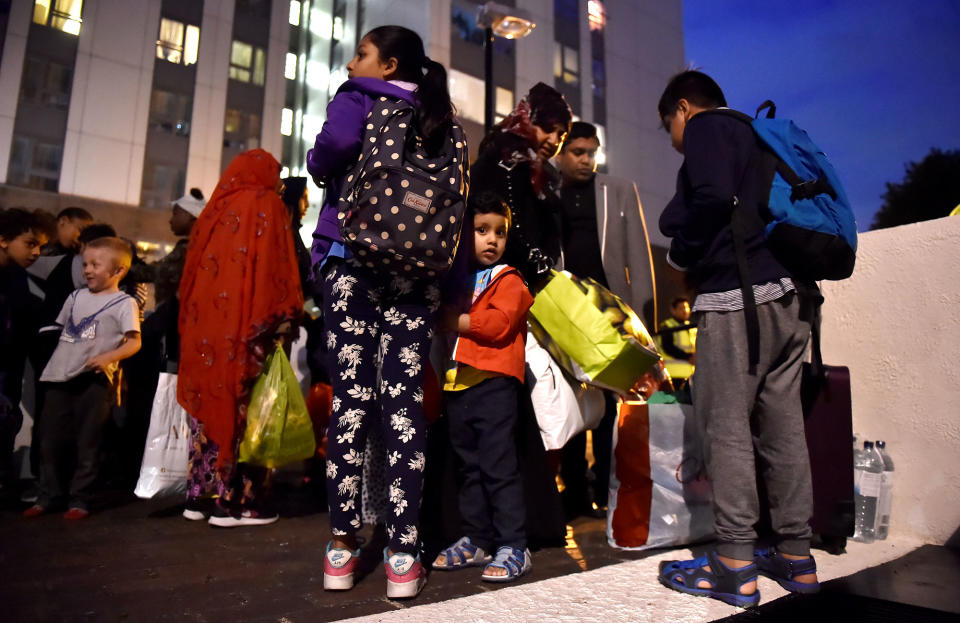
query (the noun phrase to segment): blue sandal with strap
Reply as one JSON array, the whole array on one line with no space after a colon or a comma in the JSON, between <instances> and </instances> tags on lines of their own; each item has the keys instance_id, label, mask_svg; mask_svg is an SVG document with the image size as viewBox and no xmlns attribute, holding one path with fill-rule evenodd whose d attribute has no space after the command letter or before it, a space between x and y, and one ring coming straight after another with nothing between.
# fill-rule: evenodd
<instances>
[{"instance_id":1,"label":"blue sandal with strap","mask_svg":"<svg viewBox=\"0 0 960 623\"><path fill-rule=\"evenodd\" d=\"M711 597L732 605L744 608L756 607L760 600L759 589L751 594L744 594L740 592L743 585L757 580L758 570L757 564L753 563L743 568L730 568L718 559L716 552L711 551L705 556L686 561L664 561L660 563L658 579L664 586L682 592L694 595ZM700 581L706 581L710 587L699 587ZM710 570L705 569L708 565Z\"/></svg>"},{"instance_id":2,"label":"blue sandal with strap","mask_svg":"<svg viewBox=\"0 0 960 623\"><path fill-rule=\"evenodd\" d=\"M491 561L493 558L477 545L473 544L468 536L464 536L449 547L438 554L444 557L444 563L440 564L435 560L432 566L433 569L442 570L452 570L474 566L485 565Z\"/></svg>"},{"instance_id":3,"label":"blue sandal with strap","mask_svg":"<svg viewBox=\"0 0 960 623\"><path fill-rule=\"evenodd\" d=\"M773 547L755 550L755 561L759 573L775 581L788 591L806 594L817 593L820 589L820 582L799 582L794 579L798 576L816 574L817 570L816 563L812 556L800 559L791 559L785 558Z\"/></svg>"},{"instance_id":4,"label":"blue sandal with strap","mask_svg":"<svg viewBox=\"0 0 960 623\"><path fill-rule=\"evenodd\" d=\"M527 573L532 567L532 561L529 549L522 550L508 546L501 546L497 551L493 561L486 566L481 577L482 581L501 583L512 582ZM506 570L506 575L487 575L487 569L498 568Z\"/></svg>"}]
</instances>

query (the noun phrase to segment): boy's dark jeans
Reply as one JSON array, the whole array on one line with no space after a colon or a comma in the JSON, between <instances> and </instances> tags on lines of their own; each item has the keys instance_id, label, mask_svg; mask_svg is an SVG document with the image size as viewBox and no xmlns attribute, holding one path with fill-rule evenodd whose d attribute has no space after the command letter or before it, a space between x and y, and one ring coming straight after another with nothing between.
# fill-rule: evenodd
<instances>
[{"instance_id":1,"label":"boy's dark jeans","mask_svg":"<svg viewBox=\"0 0 960 623\"><path fill-rule=\"evenodd\" d=\"M450 441L458 458L462 480L459 496L459 507L463 522L464 533L471 538L472 542L488 551L503 545L524 549L527 543L525 529L526 513L517 454L516 430L519 381L509 377L495 377L466 390L444 392L447 415L449 419Z\"/></svg>"},{"instance_id":2,"label":"boy's dark jeans","mask_svg":"<svg viewBox=\"0 0 960 623\"><path fill-rule=\"evenodd\" d=\"M109 417L110 383L102 373L87 372L65 382L47 383L40 435L41 457L38 504L45 507L61 503L69 494L69 507L89 509L91 490L97 476L98 458L103 428Z\"/></svg>"}]
</instances>

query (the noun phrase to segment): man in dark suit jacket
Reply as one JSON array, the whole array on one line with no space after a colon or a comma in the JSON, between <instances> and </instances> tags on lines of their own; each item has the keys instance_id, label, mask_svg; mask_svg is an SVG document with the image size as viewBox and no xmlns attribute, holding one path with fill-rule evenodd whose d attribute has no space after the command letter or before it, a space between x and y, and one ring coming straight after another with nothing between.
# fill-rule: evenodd
<instances>
[{"instance_id":1,"label":"man in dark suit jacket","mask_svg":"<svg viewBox=\"0 0 960 623\"><path fill-rule=\"evenodd\" d=\"M562 178L560 193L561 207L561 233L563 268L581 278L592 278L616 294L640 315L649 301L653 303L653 317L647 319L650 328L656 328L655 285L648 235L636 185L629 180L597 173L596 155L600 147L596 126L579 121L573 123L556 159ZM604 516L608 490L613 425L616 420L616 396L606 391L606 414L593 434L594 476L592 500L589 494L586 477L587 466L585 456L586 432L574 436L564 448L561 475L566 487L563 494L565 510L569 518L581 514Z\"/></svg>"},{"instance_id":2,"label":"man in dark suit jacket","mask_svg":"<svg viewBox=\"0 0 960 623\"><path fill-rule=\"evenodd\" d=\"M761 223L771 181L757 164L760 147L748 120L728 109L721 88L705 74L689 70L672 78L658 105L661 121L684 160L678 175L677 192L660 217L660 231L672 239L667 263L684 273L695 291L694 312L697 318L697 365L692 384L695 413L703 435L708 474L713 486L717 546L706 556L693 562L661 564L660 582L682 592L708 595L736 605L749 606L759 602L756 579L758 572L772 577L790 591L812 592L818 589L816 567L809 551L812 492L800 397L800 374L809 339L810 323L803 312L792 274L778 261L764 238L762 226L745 227L740 235L750 271L741 284L733 235L735 209L738 222ZM754 552L761 503L756 480L758 472L764 480L776 547ZM751 338L746 328L742 287L754 295L758 327ZM759 353L751 357L750 340L759 346Z\"/></svg>"}]
</instances>

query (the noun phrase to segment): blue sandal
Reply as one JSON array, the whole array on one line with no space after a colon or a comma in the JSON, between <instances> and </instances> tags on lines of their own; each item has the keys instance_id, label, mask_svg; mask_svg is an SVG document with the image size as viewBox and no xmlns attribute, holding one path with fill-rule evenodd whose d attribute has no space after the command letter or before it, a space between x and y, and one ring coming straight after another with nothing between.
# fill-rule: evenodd
<instances>
[{"instance_id":1,"label":"blue sandal","mask_svg":"<svg viewBox=\"0 0 960 623\"><path fill-rule=\"evenodd\" d=\"M716 552L711 551L705 556L686 561L664 561L660 563L658 579L664 586L682 592L694 595L711 597L732 605L744 608L756 607L760 600L759 589L748 595L739 592L743 585L757 580L758 569L757 564L753 563L743 568L730 568L718 559ZM697 586L702 579L708 582L711 587L705 588ZM703 568L710 566L710 571Z\"/></svg>"},{"instance_id":2,"label":"blue sandal","mask_svg":"<svg viewBox=\"0 0 960 623\"><path fill-rule=\"evenodd\" d=\"M481 577L482 581L501 583L512 582L527 573L532 567L532 561L529 549L522 550L508 546L501 546L497 551L493 561L486 566ZM488 575L487 570L493 568L506 569L506 575Z\"/></svg>"},{"instance_id":3,"label":"blue sandal","mask_svg":"<svg viewBox=\"0 0 960 623\"><path fill-rule=\"evenodd\" d=\"M817 569L815 561L812 556L802 559L786 559L773 547L755 550L755 561L759 573L775 581L788 591L806 594L817 593L820 589L820 582L798 582L793 579L800 575L816 574Z\"/></svg>"},{"instance_id":4,"label":"blue sandal","mask_svg":"<svg viewBox=\"0 0 960 623\"><path fill-rule=\"evenodd\" d=\"M488 564L493 558L481 548L473 544L468 536L464 536L449 547L438 554L444 557L444 563L439 565L436 559L432 565L432 569L443 570L453 570L462 568Z\"/></svg>"}]
</instances>

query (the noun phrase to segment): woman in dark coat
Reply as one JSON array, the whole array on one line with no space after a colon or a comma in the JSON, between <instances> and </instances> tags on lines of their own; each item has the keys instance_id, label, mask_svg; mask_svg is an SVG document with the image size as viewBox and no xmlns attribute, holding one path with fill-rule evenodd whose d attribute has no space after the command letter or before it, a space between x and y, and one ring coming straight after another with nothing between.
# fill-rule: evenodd
<instances>
[{"instance_id":1,"label":"woman in dark coat","mask_svg":"<svg viewBox=\"0 0 960 623\"><path fill-rule=\"evenodd\" d=\"M557 193L560 177L549 161L558 151L569 129L572 117L570 109L560 93L543 83L537 83L517 105L514 111L496 126L481 142L478 158L471 168L471 194L491 190L509 204L512 212L512 224L503 261L519 270L533 290L560 258L560 208Z\"/></svg>"}]
</instances>

